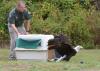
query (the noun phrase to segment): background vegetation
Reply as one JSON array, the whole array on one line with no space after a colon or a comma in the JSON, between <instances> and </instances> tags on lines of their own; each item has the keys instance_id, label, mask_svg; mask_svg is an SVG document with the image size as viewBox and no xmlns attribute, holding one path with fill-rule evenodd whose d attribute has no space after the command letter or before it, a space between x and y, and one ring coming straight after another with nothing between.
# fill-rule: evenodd
<instances>
[{"instance_id":1,"label":"background vegetation","mask_svg":"<svg viewBox=\"0 0 100 71\"><path fill-rule=\"evenodd\" d=\"M31 23L31 33L46 34L53 34L55 35L60 34L64 34L70 37L71 39L71 43L74 45L79 44L84 46L84 48L96 48L96 46L100 44L100 36L99 32L100 28L100 15L99 10L98 12L93 4L91 4L90 0L25 0L28 10L30 11L32 16ZM7 26L7 20L8 14L11 9L15 7L17 0L0 0L0 39L4 39L3 40L10 38L9 37Z\"/></svg>"}]
</instances>

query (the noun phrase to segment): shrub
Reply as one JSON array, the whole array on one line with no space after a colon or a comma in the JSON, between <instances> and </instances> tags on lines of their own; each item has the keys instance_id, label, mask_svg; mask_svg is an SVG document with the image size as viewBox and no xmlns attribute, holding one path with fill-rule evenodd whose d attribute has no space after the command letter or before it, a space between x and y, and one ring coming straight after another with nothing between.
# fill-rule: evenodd
<instances>
[{"instance_id":1,"label":"shrub","mask_svg":"<svg viewBox=\"0 0 100 71\"><path fill-rule=\"evenodd\" d=\"M100 26L99 21L96 20L100 18L99 15L97 15L93 14L98 12L93 9L96 7L91 6L89 0L85 0L84 4L78 2L78 0L25 0L26 3L29 11L30 11L32 15L31 24L31 33L48 34L63 34L68 35L71 39L72 44L75 45L79 44L84 46L86 48L94 48L95 44L94 43L94 38L96 34L94 33L97 31L93 31L98 27L96 26ZM0 4L0 24L3 24L1 25L0 26L0 33L1 33L6 36L8 36L8 33L6 33L7 29L6 30L7 17L7 13L14 7L17 0L7 0L5 1L1 1ZM94 27L96 28L92 29L93 25L95 25ZM91 19L92 18L94 19Z\"/></svg>"}]
</instances>

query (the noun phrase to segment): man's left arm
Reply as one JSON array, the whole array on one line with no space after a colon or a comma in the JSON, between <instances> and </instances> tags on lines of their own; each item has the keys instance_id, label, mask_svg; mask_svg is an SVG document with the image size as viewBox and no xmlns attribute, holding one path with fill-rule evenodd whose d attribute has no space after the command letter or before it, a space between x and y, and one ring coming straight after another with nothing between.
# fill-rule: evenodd
<instances>
[{"instance_id":1,"label":"man's left arm","mask_svg":"<svg viewBox=\"0 0 100 71\"><path fill-rule=\"evenodd\" d=\"M25 20L24 23L24 25L27 33L28 32L30 31L30 20Z\"/></svg>"},{"instance_id":2,"label":"man's left arm","mask_svg":"<svg viewBox=\"0 0 100 71\"><path fill-rule=\"evenodd\" d=\"M24 25L27 33L28 32L30 31L30 24L31 14L27 11L25 11L24 16L25 14L25 18Z\"/></svg>"}]
</instances>

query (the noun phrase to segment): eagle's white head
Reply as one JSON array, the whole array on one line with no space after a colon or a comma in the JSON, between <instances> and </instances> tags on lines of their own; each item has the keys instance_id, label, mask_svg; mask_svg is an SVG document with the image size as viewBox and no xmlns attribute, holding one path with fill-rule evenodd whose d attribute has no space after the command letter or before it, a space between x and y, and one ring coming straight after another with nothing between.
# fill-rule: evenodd
<instances>
[{"instance_id":1,"label":"eagle's white head","mask_svg":"<svg viewBox=\"0 0 100 71\"><path fill-rule=\"evenodd\" d=\"M79 45L74 48L76 51L76 52L80 52L78 51L83 48L83 47Z\"/></svg>"}]
</instances>

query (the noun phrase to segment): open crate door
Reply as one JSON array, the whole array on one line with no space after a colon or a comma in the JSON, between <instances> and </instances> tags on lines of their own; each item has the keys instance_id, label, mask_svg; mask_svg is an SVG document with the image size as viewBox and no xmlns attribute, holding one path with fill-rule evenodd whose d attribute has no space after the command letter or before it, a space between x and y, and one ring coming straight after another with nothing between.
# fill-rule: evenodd
<instances>
[{"instance_id":1,"label":"open crate door","mask_svg":"<svg viewBox=\"0 0 100 71\"><path fill-rule=\"evenodd\" d=\"M54 58L55 58L55 51L53 50L48 50L48 60L50 60Z\"/></svg>"}]
</instances>

